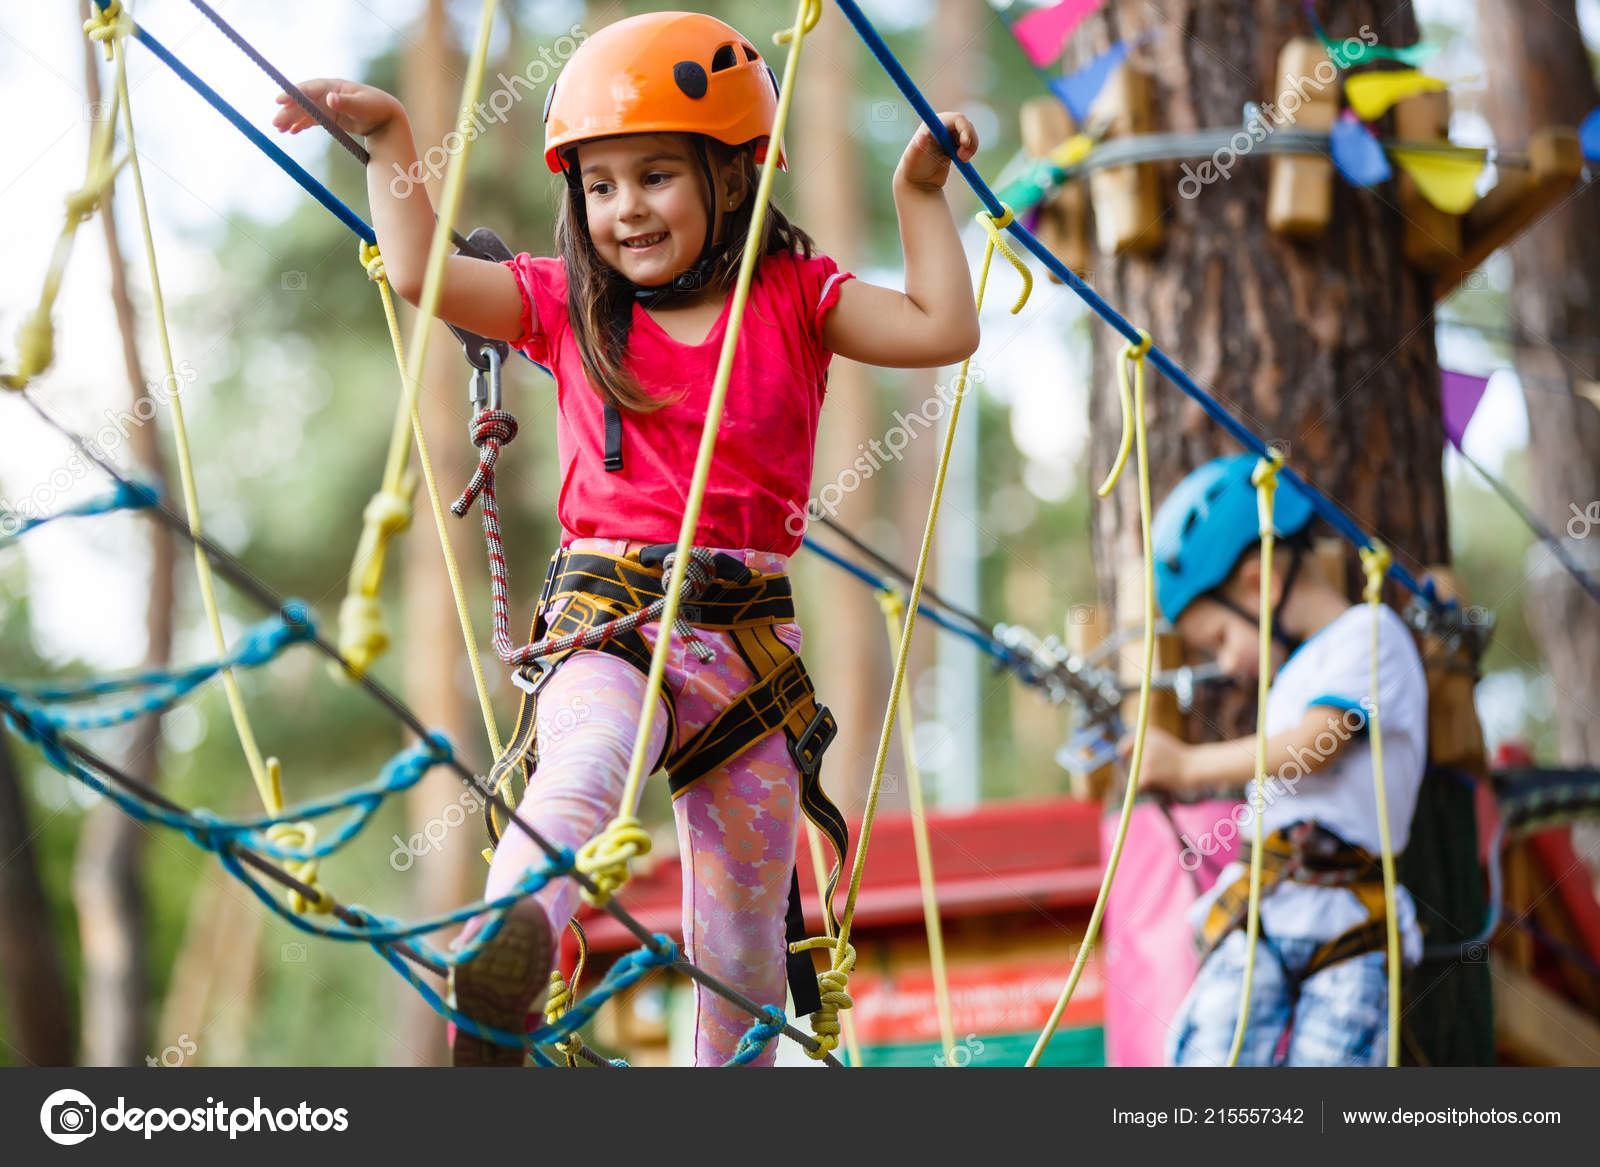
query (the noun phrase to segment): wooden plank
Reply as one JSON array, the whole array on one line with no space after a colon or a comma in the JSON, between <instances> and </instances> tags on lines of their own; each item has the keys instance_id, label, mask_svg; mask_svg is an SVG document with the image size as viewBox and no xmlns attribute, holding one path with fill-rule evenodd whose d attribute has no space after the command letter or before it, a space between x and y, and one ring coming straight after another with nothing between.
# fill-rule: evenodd
<instances>
[{"instance_id":1,"label":"wooden plank","mask_svg":"<svg viewBox=\"0 0 1600 1167\"><path fill-rule=\"evenodd\" d=\"M1070 269L1084 279L1092 275L1088 233L1089 201L1085 183L1081 180L1068 183L1047 195L1040 205L1034 233L1042 243ZM1076 132L1075 122L1062 103L1053 96L1025 101L1021 111L1021 133L1024 152L1035 158L1047 156ZM1047 272L1049 279L1058 285L1064 282L1052 272Z\"/></svg>"},{"instance_id":2,"label":"wooden plank","mask_svg":"<svg viewBox=\"0 0 1600 1167\"><path fill-rule=\"evenodd\" d=\"M1504 1058L1518 1064L1533 1066L1600 1066L1600 1024L1527 974L1491 955L1495 1041Z\"/></svg>"},{"instance_id":3,"label":"wooden plank","mask_svg":"<svg viewBox=\"0 0 1600 1167\"><path fill-rule=\"evenodd\" d=\"M1164 207L1159 172L1155 164L1143 163L1097 171L1090 176L1090 194L1093 205L1099 251L1106 256L1121 254L1152 255L1165 245ZM1149 133L1152 128L1150 75L1129 63L1115 72L1095 104L1096 115L1103 113L1109 118L1108 138Z\"/></svg>"},{"instance_id":4,"label":"wooden plank","mask_svg":"<svg viewBox=\"0 0 1600 1167\"><path fill-rule=\"evenodd\" d=\"M1442 300L1494 252L1533 225L1547 211L1567 196L1580 180L1585 163L1577 131L1567 127L1549 127L1535 134L1528 147L1530 170L1503 168L1497 186L1466 216L1465 243L1458 261L1441 269L1435 288L1435 300Z\"/></svg>"},{"instance_id":5,"label":"wooden plank","mask_svg":"<svg viewBox=\"0 0 1600 1167\"><path fill-rule=\"evenodd\" d=\"M1077 606L1067 615L1064 642L1071 652L1083 656L1092 651L1108 637L1110 628L1105 611L1100 605L1087 605L1087 613ZM1115 765L1107 764L1086 775L1072 774L1070 778L1070 788L1074 797L1102 801L1115 780Z\"/></svg>"},{"instance_id":6,"label":"wooden plank","mask_svg":"<svg viewBox=\"0 0 1600 1167\"><path fill-rule=\"evenodd\" d=\"M1429 271L1440 272L1459 266L1464 252L1461 218L1439 210L1426 199L1415 181L1397 166L1397 195L1403 219L1403 251L1408 262ZM1396 135L1399 140L1416 142L1447 141L1451 105L1448 93L1431 92L1417 95L1400 102L1394 108Z\"/></svg>"},{"instance_id":7,"label":"wooden plank","mask_svg":"<svg viewBox=\"0 0 1600 1167\"><path fill-rule=\"evenodd\" d=\"M1275 154L1270 157L1267 214L1269 228L1276 233L1297 238L1312 238L1324 233L1332 217L1333 161L1323 154ZM1288 124L1300 129L1323 132L1330 130L1338 114L1341 87L1333 85L1317 88L1306 85L1307 80L1314 77L1319 63L1328 64L1328 55L1318 39L1304 37L1291 39L1280 54L1277 95L1305 96L1291 116L1280 101L1280 111Z\"/></svg>"}]
</instances>

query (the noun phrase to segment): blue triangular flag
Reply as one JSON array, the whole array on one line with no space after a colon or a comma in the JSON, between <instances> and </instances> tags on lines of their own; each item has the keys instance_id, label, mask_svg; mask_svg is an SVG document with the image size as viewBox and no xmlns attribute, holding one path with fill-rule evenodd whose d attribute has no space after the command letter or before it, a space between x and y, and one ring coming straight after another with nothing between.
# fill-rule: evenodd
<instances>
[{"instance_id":1,"label":"blue triangular flag","mask_svg":"<svg viewBox=\"0 0 1600 1167\"><path fill-rule=\"evenodd\" d=\"M1128 42L1121 41L1066 77L1051 79L1049 83L1052 90L1065 105L1078 125L1082 126L1087 122L1089 109L1112 73L1125 59L1129 50Z\"/></svg>"},{"instance_id":2,"label":"blue triangular flag","mask_svg":"<svg viewBox=\"0 0 1600 1167\"><path fill-rule=\"evenodd\" d=\"M1588 115L1581 124L1579 133L1582 152L1586 160L1593 162L1600 162L1600 108L1597 108Z\"/></svg>"},{"instance_id":3,"label":"blue triangular flag","mask_svg":"<svg viewBox=\"0 0 1600 1167\"><path fill-rule=\"evenodd\" d=\"M1387 180L1392 176L1392 170L1388 158L1381 144L1355 115L1347 111L1335 123L1330 132L1330 151L1335 164L1348 182L1356 187L1368 187Z\"/></svg>"}]
</instances>

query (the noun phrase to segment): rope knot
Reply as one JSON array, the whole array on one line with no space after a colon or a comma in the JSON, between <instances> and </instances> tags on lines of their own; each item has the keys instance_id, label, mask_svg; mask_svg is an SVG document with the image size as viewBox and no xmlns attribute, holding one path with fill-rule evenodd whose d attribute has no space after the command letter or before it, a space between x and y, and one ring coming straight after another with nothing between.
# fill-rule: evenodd
<instances>
[{"instance_id":1,"label":"rope knot","mask_svg":"<svg viewBox=\"0 0 1600 1167\"><path fill-rule=\"evenodd\" d=\"M91 3L91 17L83 23L83 30L90 39L101 44L107 61L112 60L112 40L126 35L131 29L132 21L123 11L119 0L111 0L102 10Z\"/></svg>"},{"instance_id":2,"label":"rope knot","mask_svg":"<svg viewBox=\"0 0 1600 1167\"><path fill-rule=\"evenodd\" d=\"M318 860L311 858L296 858L280 857L286 870L317 893L317 900L308 900L300 891L291 889L287 894L288 903L296 913L303 914L309 910L324 914L333 912L335 904L332 896L318 884ZM316 830L314 824L305 821L290 823L277 823L267 828L266 837L270 842L284 849L306 853L316 845Z\"/></svg>"},{"instance_id":3,"label":"rope knot","mask_svg":"<svg viewBox=\"0 0 1600 1167\"><path fill-rule=\"evenodd\" d=\"M363 240L359 247L359 260L370 280L376 282L383 280L387 277L380 250L376 244L370 244Z\"/></svg>"},{"instance_id":4,"label":"rope knot","mask_svg":"<svg viewBox=\"0 0 1600 1167\"><path fill-rule=\"evenodd\" d=\"M364 521L375 526L380 536L386 538L407 529L412 521L412 504L409 492L403 493L387 490L379 490L369 501L363 512Z\"/></svg>"},{"instance_id":5,"label":"rope knot","mask_svg":"<svg viewBox=\"0 0 1600 1167\"><path fill-rule=\"evenodd\" d=\"M1280 451L1273 447L1269 447L1266 455L1259 459L1252 472L1251 480L1257 491L1259 534L1265 540L1275 535L1274 506L1275 491L1278 485L1278 473L1282 465L1282 456Z\"/></svg>"},{"instance_id":6,"label":"rope knot","mask_svg":"<svg viewBox=\"0 0 1600 1167\"><path fill-rule=\"evenodd\" d=\"M1366 575L1364 598L1369 603L1375 604L1380 602L1385 578L1392 563L1392 554L1384 543L1374 541L1371 546L1360 550L1360 559Z\"/></svg>"},{"instance_id":7,"label":"rope knot","mask_svg":"<svg viewBox=\"0 0 1600 1167\"><path fill-rule=\"evenodd\" d=\"M469 427L472 442L480 451L479 463L465 490L450 506L451 513L462 518L481 494L484 499L485 531L491 542L491 553L495 552L494 543L498 542L498 521L494 493L495 466L502 447L515 439L519 427L514 416L506 410L479 410Z\"/></svg>"},{"instance_id":8,"label":"rope knot","mask_svg":"<svg viewBox=\"0 0 1600 1167\"><path fill-rule=\"evenodd\" d=\"M1031 272L1025 262L1014 252L1001 235L1002 230L1011 225L1014 219L1014 212L1008 204L1002 202L1002 215L997 218L985 210L978 213L975 218L984 228L988 236L985 255L980 274L977 304L980 309L993 251L997 248L1017 271L1023 282L1017 298L1010 310L1013 315L1019 313L1031 294L1033 283Z\"/></svg>"},{"instance_id":9,"label":"rope knot","mask_svg":"<svg viewBox=\"0 0 1600 1167\"><path fill-rule=\"evenodd\" d=\"M651 838L635 817L621 815L579 850L575 863L576 870L588 876L596 886L594 891L585 890L582 897L593 906L601 906L629 880L629 861L650 851Z\"/></svg>"},{"instance_id":10,"label":"rope knot","mask_svg":"<svg viewBox=\"0 0 1600 1167\"><path fill-rule=\"evenodd\" d=\"M836 937L813 937L790 946L790 951L796 953L818 948L826 948L832 950L832 967L817 976L822 1005L811 1016L811 1026L817 1041L817 1049L807 1049L808 1056L818 1061L838 1047L842 1027L840 1011L852 1007L853 1002L848 993L848 980L856 962L856 952L847 941L841 951Z\"/></svg>"}]
</instances>

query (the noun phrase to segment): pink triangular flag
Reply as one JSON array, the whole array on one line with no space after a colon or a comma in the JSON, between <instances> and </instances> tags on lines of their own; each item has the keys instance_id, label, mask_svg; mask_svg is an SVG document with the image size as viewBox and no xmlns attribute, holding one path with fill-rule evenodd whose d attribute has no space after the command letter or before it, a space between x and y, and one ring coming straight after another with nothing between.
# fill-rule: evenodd
<instances>
[{"instance_id":1,"label":"pink triangular flag","mask_svg":"<svg viewBox=\"0 0 1600 1167\"><path fill-rule=\"evenodd\" d=\"M1032 11L1013 22L1011 27L1013 34L1034 65L1041 67L1048 66L1058 58L1067 39L1083 20L1100 6L1103 0L1061 0L1052 6Z\"/></svg>"},{"instance_id":2,"label":"pink triangular flag","mask_svg":"<svg viewBox=\"0 0 1600 1167\"><path fill-rule=\"evenodd\" d=\"M1484 393L1489 378L1441 369L1441 393L1443 422L1447 438L1453 446L1460 450L1464 433Z\"/></svg>"}]
</instances>

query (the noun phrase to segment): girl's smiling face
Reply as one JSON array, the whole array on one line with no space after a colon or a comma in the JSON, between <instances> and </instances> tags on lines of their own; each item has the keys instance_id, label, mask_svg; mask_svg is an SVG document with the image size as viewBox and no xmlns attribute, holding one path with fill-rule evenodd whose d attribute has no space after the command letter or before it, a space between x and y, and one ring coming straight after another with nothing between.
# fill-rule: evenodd
<instances>
[{"instance_id":1,"label":"girl's smiling face","mask_svg":"<svg viewBox=\"0 0 1600 1167\"><path fill-rule=\"evenodd\" d=\"M692 266L700 256L707 230L705 178L697 155L683 134L640 134L583 142L577 156L590 237L601 260L630 280L642 286L661 286ZM727 174L716 173L717 189L711 193L716 211L722 214L738 205L739 193L728 189Z\"/></svg>"}]
</instances>

